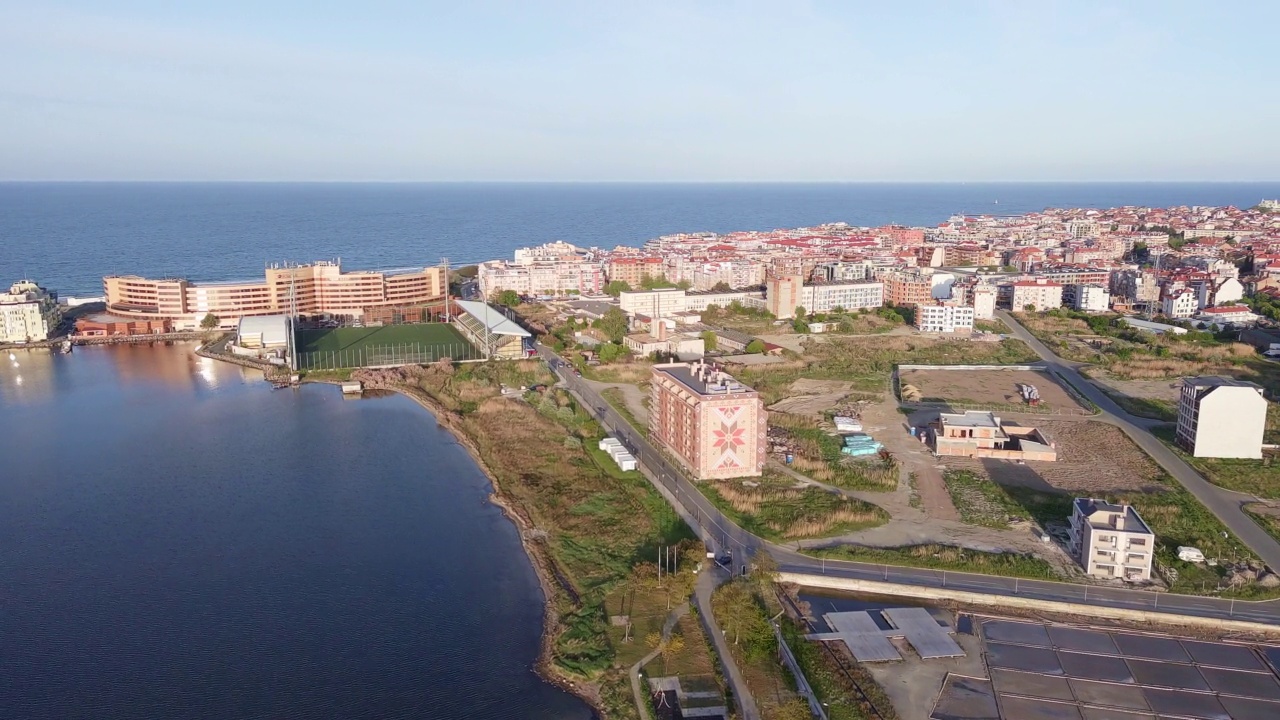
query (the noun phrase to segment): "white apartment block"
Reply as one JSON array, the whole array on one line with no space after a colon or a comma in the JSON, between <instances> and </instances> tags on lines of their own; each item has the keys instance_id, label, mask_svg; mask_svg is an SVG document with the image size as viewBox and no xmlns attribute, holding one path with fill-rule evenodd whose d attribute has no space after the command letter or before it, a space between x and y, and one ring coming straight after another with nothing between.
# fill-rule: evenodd
<instances>
[{"instance_id":1,"label":"white apartment block","mask_svg":"<svg viewBox=\"0 0 1280 720\"><path fill-rule=\"evenodd\" d=\"M541 261L550 261L579 260L585 253L582 249L569 243L561 241L557 241L539 246L515 249L514 260L517 264L530 264Z\"/></svg>"},{"instance_id":2,"label":"white apartment block","mask_svg":"<svg viewBox=\"0 0 1280 720\"><path fill-rule=\"evenodd\" d=\"M1075 498L1069 531L1070 550L1089 576L1104 578L1116 578L1128 581L1150 581L1156 538L1134 508L1127 505L1119 505L1092 498Z\"/></svg>"},{"instance_id":3,"label":"white apartment block","mask_svg":"<svg viewBox=\"0 0 1280 720\"><path fill-rule=\"evenodd\" d=\"M922 332L933 333L970 333L974 328L975 311L973 307L942 304L920 305L915 308L916 327Z\"/></svg>"},{"instance_id":4,"label":"white apartment block","mask_svg":"<svg viewBox=\"0 0 1280 720\"><path fill-rule=\"evenodd\" d=\"M1041 280L1013 282L1010 304L1012 310L1021 311L1030 306L1036 311L1042 311L1062 307L1063 284Z\"/></svg>"},{"instance_id":5,"label":"white apartment block","mask_svg":"<svg viewBox=\"0 0 1280 720\"><path fill-rule=\"evenodd\" d=\"M61 319L61 314L56 295L47 291L28 279L13 284L5 294L0 294L0 342L13 343L34 342L48 339L51 333L55 332Z\"/></svg>"},{"instance_id":6,"label":"white apartment block","mask_svg":"<svg viewBox=\"0 0 1280 720\"><path fill-rule=\"evenodd\" d=\"M1110 294L1104 286L1091 284L1067 285L1063 291L1064 303L1076 310L1084 312L1106 312L1110 307Z\"/></svg>"},{"instance_id":7,"label":"white apartment block","mask_svg":"<svg viewBox=\"0 0 1280 720\"><path fill-rule=\"evenodd\" d=\"M765 304L763 293L759 291L709 292L689 292L679 288L665 288L647 291L630 291L619 293L619 307L629 315L641 314L654 318L667 318L680 313L689 312L704 312L711 304L726 307L735 302L752 309L763 309Z\"/></svg>"},{"instance_id":8,"label":"white apartment block","mask_svg":"<svg viewBox=\"0 0 1280 720\"><path fill-rule=\"evenodd\" d=\"M1196 291L1185 288L1166 293L1161 301L1161 313L1167 317L1175 319L1183 319L1192 317L1198 309L1198 301Z\"/></svg>"},{"instance_id":9,"label":"white apartment block","mask_svg":"<svg viewBox=\"0 0 1280 720\"><path fill-rule=\"evenodd\" d=\"M790 275L770 279L766 286L766 308L779 319L794 318L797 307L802 307L809 313L826 313L838 307L848 310L881 307L884 303L884 284L879 282L837 283L804 284L801 275Z\"/></svg>"},{"instance_id":10,"label":"white apartment block","mask_svg":"<svg viewBox=\"0 0 1280 720\"><path fill-rule=\"evenodd\" d=\"M526 260L516 263L496 260L481 263L478 268L478 286L483 297L488 298L495 292L503 290L513 290L522 295L558 297L582 294L600 294L605 286L605 275L600 263L571 260Z\"/></svg>"},{"instance_id":11,"label":"white apartment block","mask_svg":"<svg viewBox=\"0 0 1280 720\"><path fill-rule=\"evenodd\" d=\"M970 298L968 299L974 310L974 320L993 320L997 299L997 292L995 287L988 285L973 286L969 291Z\"/></svg>"},{"instance_id":12,"label":"white apartment block","mask_svg":"<svg viewBox=\"0 0 1280 720\"><path fill-rule=\"evenodd\" d=\"M765 282L765 266L761 263L751 261L737 260L711 262L683 268L681 279L689 281L694 290L710 290L721 282L732 288L742 288L759 286Z\"/></svg>"},{"instance_id":13,"label":"white apartment block","mask_svg":"<svg viewBox=\"0 0 1280 720\"><path fill-rule=\"evenodd\" d=\"M1176 437L1178 444L1196 457L1260 459L1267 411L1267 404L1261 387L1253 383L1216 376L1184 378L1179 404Z\"/></svg>"}]
</instances>

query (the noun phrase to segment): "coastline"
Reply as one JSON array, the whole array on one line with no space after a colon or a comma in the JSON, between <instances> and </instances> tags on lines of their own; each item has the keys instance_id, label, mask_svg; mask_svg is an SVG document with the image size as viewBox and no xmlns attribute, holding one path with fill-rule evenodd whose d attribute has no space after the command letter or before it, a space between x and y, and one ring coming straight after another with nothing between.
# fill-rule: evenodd
<instances>
[{"instance_id":1,"label":"coastline","mask_svg":"<svg viewBox=\"0 0 1280 720\"><path fill-rule=\"evenodd\" d=\"M412 400L434 417L438 425L448 431L466 451L489 481L492 488L489 498L518 529L522 547L532 566L544 596L543 623L539 652L534 669L541 679L584 701L598 718L606 718L598 693L594 687L577 681L559 671L552 660L554 640L562 627L554 607L561 598L574 599L572 591L558 581L554 563L545 548L532 535L537 530L527 515L511 502L470 436L454 422L452 413L421 392L398 385L365 381L365 389L394 392ZM303 383L315 384L342 385L339 381L324 379L309 380L304 378Z\"/></svg>"}]
</instances>

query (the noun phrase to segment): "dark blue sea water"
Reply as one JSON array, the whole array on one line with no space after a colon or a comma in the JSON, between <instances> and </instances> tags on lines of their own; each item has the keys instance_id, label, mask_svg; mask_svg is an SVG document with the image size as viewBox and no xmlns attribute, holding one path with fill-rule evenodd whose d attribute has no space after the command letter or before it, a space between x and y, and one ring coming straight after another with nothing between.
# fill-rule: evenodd
<instances>
[{"instance_id":1,"label":"dark blue sea water","mask_svg":"<svg viewBox=\"0 0 1280 720\"><path fill-rule=\"evenodd\" d=\"M462 448L421 407L400 396L350 401L329 385L272 392L256 373L194 357L191 345L80 348L69 357L36 350L0 355L0 718L19 720L174 718L366 718L587 720L587 706L539 680L531 670L541 635L542 595L513 525L486 498L490 485Z\"/></svg>"},{"instance_id":2,"label":"dark blue sea water","mask_svg":"<svg viewBox=\"0 0 1280 720\"><path fill-rule=\"evenodd\" d=\"M0 283L27 275L67 295L100 293L103 274L176 275L198 280L257 278L266 263L340 257L351 268L383 268L435 264L445 255L456 263L510 256L516 247L559 239L586 246L638 245L657 235L682 231L768 229L841 221L860 225L937 223L958 212L1015 214L1052 207L1223 205L1251 206L1264 198L1280 197L1280 183L894 184L230 184L0 183Z\"/></svg>"}]
</instances>

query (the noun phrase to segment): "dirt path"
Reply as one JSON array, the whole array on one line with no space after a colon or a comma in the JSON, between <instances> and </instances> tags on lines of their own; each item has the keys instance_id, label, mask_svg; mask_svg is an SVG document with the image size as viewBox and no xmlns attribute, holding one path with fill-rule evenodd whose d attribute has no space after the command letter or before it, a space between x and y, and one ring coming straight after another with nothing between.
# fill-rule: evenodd
<instances>
[{"instance_id":1,"label":"dirt path","mask_svg":"<svg viewBox=\"0 0 1280 720\"><path fill-rule=\"evenodd\" d=\"M916 491L920 500L920 507L927 516L942 520L959 520L959 515L951 500L936 461L926 446L910 434L906 424L906 417L899 412L897 401L890 392L883 401L866 407L862 420L865 430L878 440L897 458L903 473L903 479L899 484L900 490L911 473L915 474Z\"/></svg>"},{"instance_id":2,"label":"dirt path","mask_svg":"<svg viewBox=\"0 0 1280 720\"><path fill-rule=\"evenodd\" d=\"M616 389L620 391L627 409L642 426L647 426L649 417L648 409L644 406L645 393L636 385L625 383L609 383L590 380L586 380L587 384L599 393L607 389Z\"/></svg>"}]
</instances>

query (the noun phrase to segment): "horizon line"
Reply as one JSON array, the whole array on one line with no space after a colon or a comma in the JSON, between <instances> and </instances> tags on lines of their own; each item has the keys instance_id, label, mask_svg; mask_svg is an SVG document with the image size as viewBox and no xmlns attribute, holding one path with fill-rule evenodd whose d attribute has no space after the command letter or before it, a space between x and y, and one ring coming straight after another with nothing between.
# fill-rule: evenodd
<instances>
[{"instance_id":1,"label":"horizon line","mask_svg":"<svg viewBox=\"0 0 1280 720\"><path fill-rule=\"evenodd\" d=\"M717 180L513 180L495 179L473 180L355 180L315 179L308 180L286 179L0 179L0 184L165 184L180 185L211 184L374 185L686 185L993 185L1033 185L1038 184L1073 185L1128 184L1173 185L1180 184L1280 184L1280 178L1260 180L1256 179L1229 180L1215 179L1170 180L1152 179L1020 180L1016 179L996 180Z\"/></svg>"}]
</instances>

